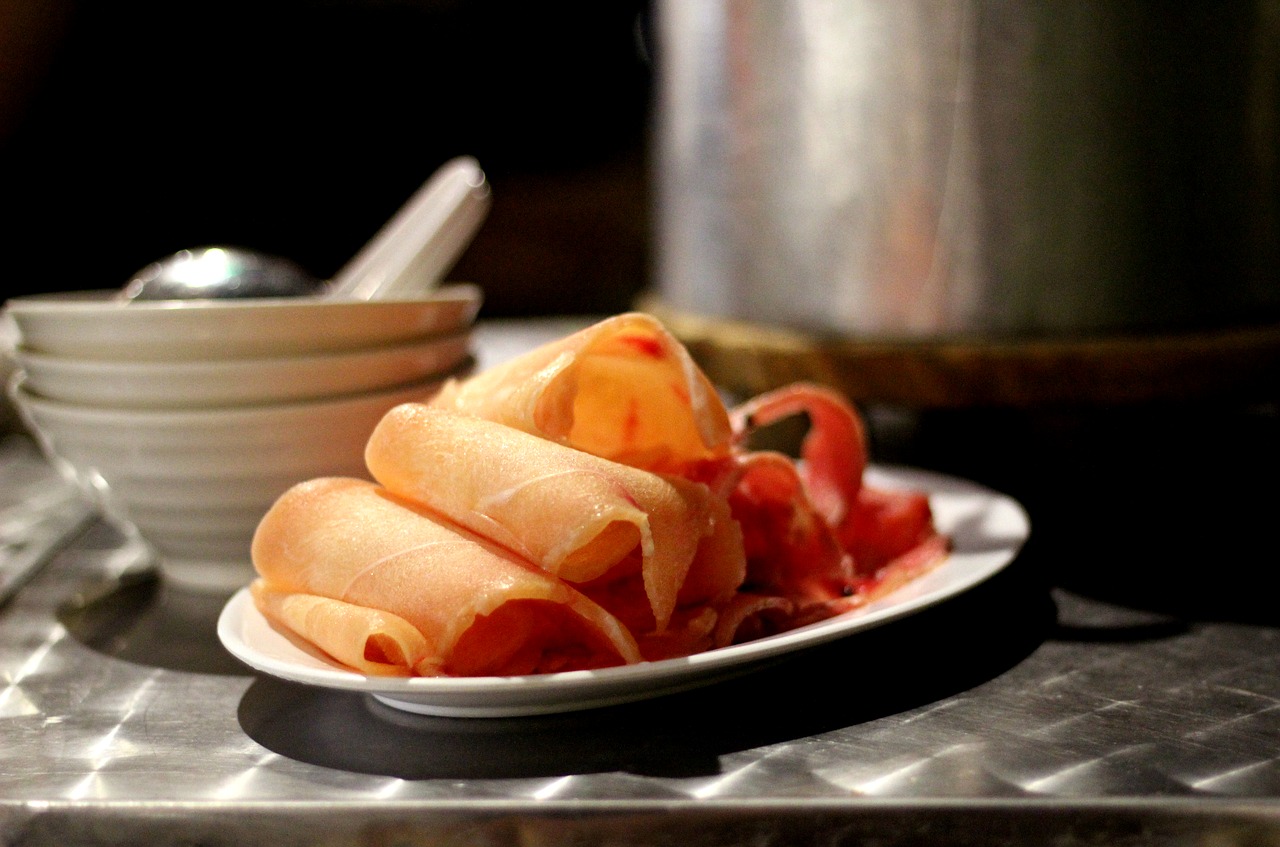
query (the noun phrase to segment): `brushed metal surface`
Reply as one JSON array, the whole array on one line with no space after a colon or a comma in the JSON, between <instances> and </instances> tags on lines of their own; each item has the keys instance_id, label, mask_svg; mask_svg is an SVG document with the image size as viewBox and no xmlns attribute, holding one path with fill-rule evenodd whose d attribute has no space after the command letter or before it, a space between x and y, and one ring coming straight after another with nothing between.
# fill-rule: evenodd
<instances>
[{"instance_id":1,"label":"brushed metal surface","mask_svg":"<svg viewBox=\"0 0 1280 847\"><path fill-rule=\"evenodd\" d=\"M1236 481L1280 472L1277 409L1170 420L1164 409L1093 435L1075 432L1050 454L1042 439L1058 422L1019 438L1021 416L963 424L964 415L943 420L946 440L882 412L870 418L874 432L899 434L916 459L962 474L986 467L990 484L1012 489L1032 510L1033 537L1018 562L989 582L934 609L727 683L646 703L561 716L483 720L434 718L397 712L361 695L307 688L252 674L223 651L213 628L225 596L185 591L130 570L131 547L105 524L96 524L66 547L0 611L0 843L18 845L115 844L299 845L395 844L724 844L1176 845L1280 843L1280 629L1271 599L1256 589L1273 523L1276 494L1249 495ZM0 478L36 482L50 471L32 447L1 452ZM1215 448L1216 461L1170 462L1190 433ZM505 326L494 339L502 356L523 346ZM874 444L881 457L907 454L889 437Z\"/></svg>"},{"instance_id":2,"label":"brushed metal surface","mask_svg":"<svg viewBox=\"0 0 1280 847\"><path fill-rule=\"evenodd\" d=\"M1246 324L1280 314L1280 169L1279 16L1267 0L1169 4L1144 0L1025 0L672 0L656 3L656 287L676 309L877 338L1018 338Z\"/></svg>"}]
</instances>

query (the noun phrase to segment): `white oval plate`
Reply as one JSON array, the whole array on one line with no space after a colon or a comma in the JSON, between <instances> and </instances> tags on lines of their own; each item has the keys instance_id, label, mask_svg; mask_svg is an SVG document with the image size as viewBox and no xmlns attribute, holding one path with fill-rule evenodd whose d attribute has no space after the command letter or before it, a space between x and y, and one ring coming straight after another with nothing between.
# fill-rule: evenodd
<instances>
[{"instance_id":1,"label":"white oval plate","mask_svg":"<svg viewBox=\"0 0 1280 847\"><path fill-rule=\"evenodd\" d=\"M254 606L246 588L236 593L223 610L216 629L223 644L234 655L254 669L285 680L329 688L365 692L389 706L414 713L455 717L509 717L572 711L629 702L698 687L747 672L793 652L844 637L908 615L959 594L994 575L1012 562L1030 534L1030 520L1019 502L966 480L912 469L871 468L866 481L879 486L923 490L929 494L938 528L952 537L954 550L945 562L908 585L859 610L784 633L687 657L606 669L514 677L448 678L372 678L346 669L273 628Z\"/></svg>"}]
</instances>

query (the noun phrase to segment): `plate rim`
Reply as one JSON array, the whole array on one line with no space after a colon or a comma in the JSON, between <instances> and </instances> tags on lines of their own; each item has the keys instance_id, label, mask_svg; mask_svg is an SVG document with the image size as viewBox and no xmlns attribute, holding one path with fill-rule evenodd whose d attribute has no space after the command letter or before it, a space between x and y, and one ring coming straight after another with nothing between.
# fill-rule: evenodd
<instances>
[{"instance_id":1,"label":"plate rim","mask_svg":"<svg viewBox=\"0 0 1280 847\"><path fill-rule=\"evenodd\" d=\"M958 545L937 568L862 608L787 632L684 657L594 670L510 677L370 677L336 665L321 667L292 663L263 652L244 638L245 626L266 626L287 641L255 608L246 585L233 593L217 620L217 635L225 648L248 667L279 679L325 688L366 693L394 708L424 714L469 717L491 717L564 712L665 695L744 673L786 656L898 620L963 594L1008 567L1017 557L1031 534L1030 518L1024 506L1013 497L971 480L908 466L873 464L867 468L867 482L878 486L924 490L936 507L944 503L935 499L951 494L979 496L984 514L1002 511L1008 537L992 549L969 552ZM920 589L969 561L968 570L930 590Z\"/></svg>"}]
</instances>

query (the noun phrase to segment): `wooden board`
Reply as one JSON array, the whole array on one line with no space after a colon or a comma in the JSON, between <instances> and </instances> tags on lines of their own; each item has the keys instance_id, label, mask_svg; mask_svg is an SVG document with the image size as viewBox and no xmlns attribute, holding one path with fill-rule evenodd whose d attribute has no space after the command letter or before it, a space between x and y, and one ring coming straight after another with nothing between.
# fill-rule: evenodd
<instances>
[{"instance_id":1,"label":"wooden board","mask_svg":"<svg viewBox=\"0 0 1280 847\"><path fill-rule=\"evenodd\" d=\"M812 380L836 387L858 402L880 402L916 408L1013 407L1087 407L1195 401L1270 402L1280 398L1280 324L1174 334L1015 341L889 341L861 340L680 312L648 294L636 306L657 316L684 343L715 383L736 394L750 395L797 380Z\"/></svg>"}]
</instances>

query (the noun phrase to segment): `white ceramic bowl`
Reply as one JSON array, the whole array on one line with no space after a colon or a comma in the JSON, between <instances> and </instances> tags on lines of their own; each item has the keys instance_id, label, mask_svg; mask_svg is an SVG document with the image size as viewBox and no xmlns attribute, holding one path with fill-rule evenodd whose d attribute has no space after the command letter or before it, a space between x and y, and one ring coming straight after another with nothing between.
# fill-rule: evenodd
<instances>
[{"instance_id":1,"label":"white ceramic bowl","mask_svg":"<svg viewBox=\"0 0 1280 847\"><path fill-rule=\"evenodd\" d=\"M229 360L126 361L66 358L19 348L12 354L26 376L24 390L41 397L77 404L126 409L190 409L310 400L383 389L421 380L456 367L469 356L470 329L466 328L447 334L390 346L317 354Z\"/></svg>"},{"instance_id":2,"label":"white ceramic bowl","mask_svg":"<svg viewBox=\"0 0 1280 847\"><path fill-rule=\"evenodd\" d=\"M95 499L107 517L136 533L155 550L162 574L186 587L225 590L246 584L253 576L248 547L259 519L281 493L294 483L324 475L368 476L362 457L369 434L385 412L397 404L431 397L447 374L410 385L330 399L228 409L196 410L127 410L68 403L40 397L26 390L23 373L17 372L8 391L26 423L55 464ZM469 364L453 373L464 374Z\"/></svg>"},{"instance_id":3,"label":"white ceramic bowl","mask_svg":"<svg viewBox=\"0 0 1280 847\"><path fill-rule=\"evenodd\" d=\"M209 301L141 301L128 303L115 300L116 291L74 292L23 296L9 299L4 308L17 324L22 347L33 352L70 358L130 361L166 361L178 358L202 360L244 359L338 351L393 344L457 330L472 323L481 303L481 290L470 284L444 285L424 298L384 301L350 301L301 298L274 298Z\"/></svg>"}]
</instances>

